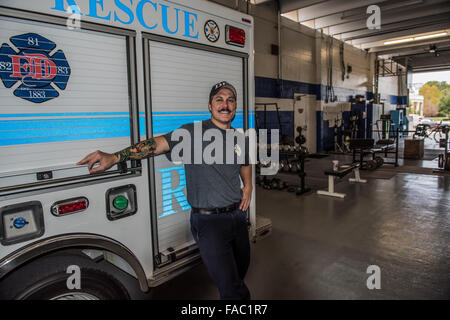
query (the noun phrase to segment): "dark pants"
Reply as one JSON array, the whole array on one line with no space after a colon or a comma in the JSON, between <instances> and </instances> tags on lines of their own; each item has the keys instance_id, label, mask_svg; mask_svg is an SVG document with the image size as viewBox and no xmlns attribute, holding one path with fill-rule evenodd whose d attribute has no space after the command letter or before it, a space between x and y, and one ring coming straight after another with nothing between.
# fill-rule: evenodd
<instances>
[{"instance_id":1,"label":"dark pants","mask_svg":"<svg viewBox=\"0 0 450 320\"><path fill-rule=\"evenodd\" d=\"M250 293L243 280L247 271L250 260L250 249L247 224L246 213L238 209L230 213L215 214L207 215L195 213L191 213L191 230L194 238L199 248L202 259L212 279L218 288L220 293L221 299L250 299Z\"/></svg>"}]
</instances>

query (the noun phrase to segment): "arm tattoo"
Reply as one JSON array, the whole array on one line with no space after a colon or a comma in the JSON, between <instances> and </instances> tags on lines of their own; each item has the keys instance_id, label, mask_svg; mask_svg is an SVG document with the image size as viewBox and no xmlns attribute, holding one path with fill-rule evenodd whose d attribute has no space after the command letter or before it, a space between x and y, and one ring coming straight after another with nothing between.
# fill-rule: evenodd
<instances>
[{"instance_id":1,"label":"arm tattoo","mask_svg":"<svg viewBox=\"0 0 450 320\"><path fill-rule=\"evenodd\" d=\"M156 147L156 143L154 139L150 137L150 139L142 141L136 144L115 153L113 154L120 157L120 162L130 160L137 160L149 157L155 155Z\"/></svg>"}]
</instances>

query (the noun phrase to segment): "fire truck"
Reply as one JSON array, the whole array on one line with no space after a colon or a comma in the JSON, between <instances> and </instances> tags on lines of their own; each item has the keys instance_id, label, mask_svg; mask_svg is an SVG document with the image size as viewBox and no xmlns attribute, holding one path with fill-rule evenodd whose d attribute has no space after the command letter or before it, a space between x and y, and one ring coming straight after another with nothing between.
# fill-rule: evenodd
<instances>
[{"instance_id":1,"label":"fire truck","mask_svg":"<svg viewBox=\"0 0 450 320\"><path fill-rule=\"evenodd\" d=\"M202 0L176 1L144 0L1 0L0 8L0 185L0 297L7 299L128 299L129 293L117 275L100 266L100 260L134 277L143 293L173 278L201 262L197 246L191 234L189 222L190 208L186 198L184 166L169 161L165 155L138 161L129 161L101 173L89 174L87 167L75 165L86 155L96 150L115 152L139 141L167 133L187 123L208 119L207 99L211 85L225 79L237 88L237 111L232 127L246 129L254 127L254 85L253 20L251 16ZM248 213L250 239L254 240L263 233L256 216L254 194ZM71 269L80 271L81 288L67 286Z\"/></svg>"}]
</instances>

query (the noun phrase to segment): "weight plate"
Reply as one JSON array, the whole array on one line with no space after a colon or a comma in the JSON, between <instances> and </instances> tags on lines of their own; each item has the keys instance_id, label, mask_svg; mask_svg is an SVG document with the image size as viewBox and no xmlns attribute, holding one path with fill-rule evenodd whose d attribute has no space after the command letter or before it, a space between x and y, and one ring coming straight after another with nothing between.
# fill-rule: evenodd
<instances>
[{"instance_id":1,"label":"weight plate","mask_svg":"<svg viewBox=\"0 0 450 320\"><path fill-rule=\"evenodd\" d=\"M381 167L384 163L384 159L380 157L375 157L375 160L377 164L377 167Z\"/></svg>"}]
</instances>

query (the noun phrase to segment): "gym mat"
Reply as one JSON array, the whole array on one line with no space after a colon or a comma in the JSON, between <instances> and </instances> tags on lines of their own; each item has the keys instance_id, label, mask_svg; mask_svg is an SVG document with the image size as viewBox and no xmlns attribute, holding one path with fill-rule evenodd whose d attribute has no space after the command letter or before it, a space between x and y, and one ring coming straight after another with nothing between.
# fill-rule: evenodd
<instances>
[{"instance_id":1,"label":"gym mat","mask_svg":"<svg viewBox=\"0 0 450 320\"><path fill-rule=\"evenodd\" d=\"M329 156L329 154L322 154L317 153L313 154L309 154L308 157L308 158L312 158L319 159L324 158Z\"/></svg>"},{"instance_id":2,"label":"gym mat","mask_svg":"<svg viewBox=\"0 0 450 320\"><path fill-rule=\"evenodd\" d=\"M394 169L398 172L396 173L409 173L418 174L437 175L450 175L450 172L432 172L437 168L428 168L413 166L400 166Z\"/></svg>"},{"instance_id":3,"label":"gym mat","mask_svg":"<svg viewBox=\"0 0 450 320\"><path fill-rule=\"evenodd\" d=\"M360 170L360 175L362 179L390 179L395 176L397 172L395 171L396 170L379 168L373 171L364 170Z\"/></svg>"}]
</instances>

